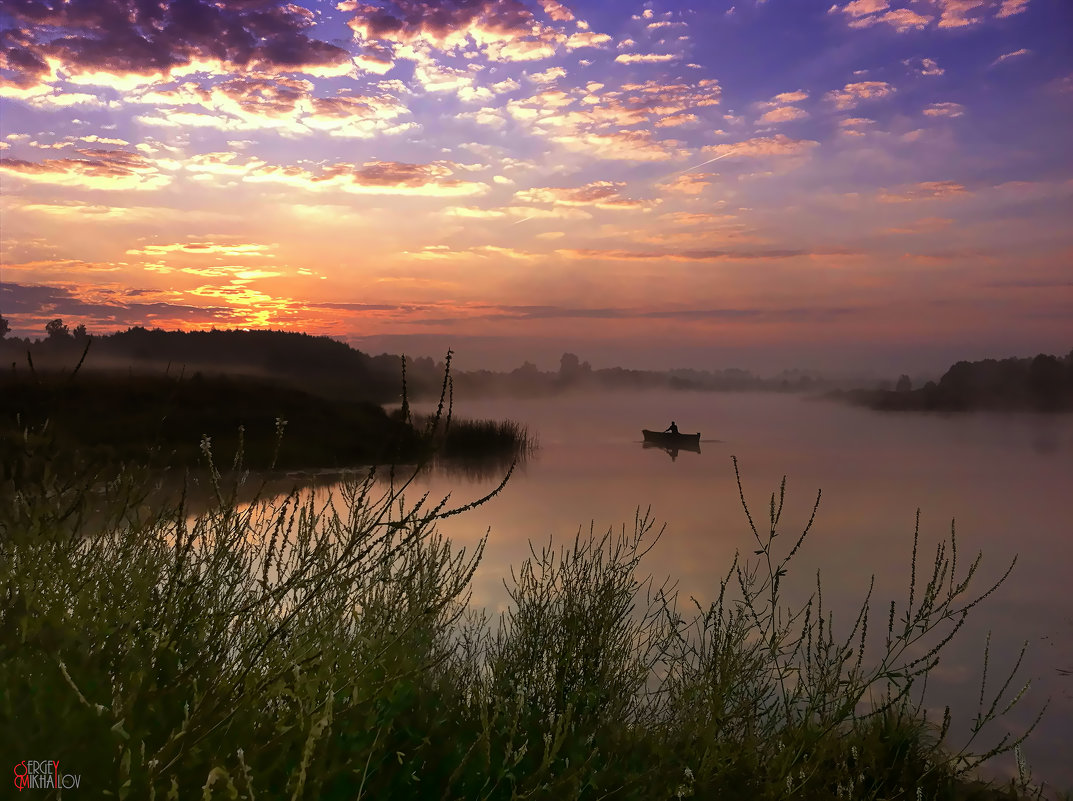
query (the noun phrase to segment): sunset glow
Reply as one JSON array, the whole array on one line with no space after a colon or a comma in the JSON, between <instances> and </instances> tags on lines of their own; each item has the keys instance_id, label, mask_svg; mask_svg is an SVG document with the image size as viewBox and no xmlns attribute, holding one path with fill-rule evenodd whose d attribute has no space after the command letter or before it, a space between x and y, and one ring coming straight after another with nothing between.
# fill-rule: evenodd
<instances>
[{"instance_id":1,"label":"sunset glow","mask_svg":"<svg viewBox=\"0 0 1073 801\"><path fill-rule=\"evenodd\" d=\"M615 3L545 0L344 0L340 2L61 0L12 0L2 5L0 310L17 336L39 336L55 316L102 333L137 325L172 329L264 327L329 334L365 350L438 355L453 346L463 366L514 367L526 359L551 367L563 350L574 350L597 365L783 368L944 365L957 358L1068 352L1073 341L1073 14L1067 3L1041 0L859 0L831 5L783 0Z\"/></svg>"}]
</instances>

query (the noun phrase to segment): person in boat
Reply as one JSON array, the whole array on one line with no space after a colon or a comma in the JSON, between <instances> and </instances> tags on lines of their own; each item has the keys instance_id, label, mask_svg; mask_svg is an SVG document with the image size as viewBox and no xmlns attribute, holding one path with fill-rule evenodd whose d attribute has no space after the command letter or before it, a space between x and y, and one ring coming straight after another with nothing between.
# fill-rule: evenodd
<instances>
[{"instance_id":1,"label":"person in boat","mask_svg":"<svg viewBox=\"0 0 1073 801\"><path fill-rule=\"evenodd\" d=\"M663 432L672 435L678 435L679 431L675 421L672 421L669 427Z\"/></svg>"}]
</instances>

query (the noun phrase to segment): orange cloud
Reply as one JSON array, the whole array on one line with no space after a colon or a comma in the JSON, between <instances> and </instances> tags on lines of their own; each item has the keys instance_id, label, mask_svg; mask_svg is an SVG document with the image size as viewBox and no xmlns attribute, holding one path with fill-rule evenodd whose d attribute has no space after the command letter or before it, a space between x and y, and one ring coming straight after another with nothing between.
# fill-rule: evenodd
<instances>
[{"instance_id":1,"label":"orange cloud","mask_svg":"<svg viewBox=\"0 0 1073 801\"><path fill-rule=\"evenodd\" d=\"M996 15L999 18L1005 18L1022 13L1026 10L1030 0L1003 0L1000 8Z\"/></svg>"},{"instance_id":2,"label":"orange cloud","mask_svg":"<svg viewBox=\"0 0 1073 801\"><path fill-rule=\"evenodd\" d=\"M144 124L171 127L189 126L214 128L225 131L273 129L293 135L306 135L321 132L340 137L367 138L384 133L397 133L412 128L413 124L397 121L409 111L397 98L387 93L362 95L340 92L330 98L313 95L313 85L309 80L280 77L239 76L208 87L194 81L183 82L172 88L155 87L130 96L131 102L184 109L175 111L151 113L137 118Z\"/></svg>"},{"instance_id":3,"label":"orange cloud","mask_svg":"<svg viewBox=\"0 0 1073 801\"><path fill-rule=\"evenodd\" d=\"M759 123L779 123L791 121L803 118L808 116L807 112L795 106L783 106L769 110L758 119Z\"/></svg>"},{"instance_id":4,"label":"orange cloud","mask_svg":"<svg viewBox=\"0 0 1073 801\"><path fill-rule=\"evenodd\" d=\"M1021 57L1031 53L1030 49L1023 48L1000 55L992 62L991 66L997 65L1011 59Z\"/></svg>"},{"instance_id":5,"label":"orange cloud","mask_svg":"<svg viewBox=\"0 0 1073 801\"><path fill-rule=\"evenodd\" d=\"M880 191L878 198L881 202L893 203L910 202L925 200L943 200L966 197L970 194L964 186L952 181L932 181L919 183L907 186L896 192L885 190Z\"/></svg>"},{"instance_id":6,"label":"orange cloud","mask_svg":"<svg viewBox=\"0 0 1073 801\"><path fill-rule=\"evenodd\" d=\"M649 204L644 201L628 198L621 195L620 190L625 186L625 182L597 181L578 187L554 187L534 188L517 192L514 197L523 202L534 203L545 203L569 206L593 206L599 208L620 210L645 208Z\"/></svg>"},{"instance_id":7,"label":"orange cloud","mask_svg":"<svg viewBox=\"0 0 1073 801\"><path fill-rule=\"evenodd\" d=\"M620 54L615 58L615 62L624 64L645 63L664 63L678 59L680 56L672 54Z\"/></svg>"},{"instance_id":8,"label":"orange cloud","mask_svg":"<svg viewBox=\"0 0 1073 801\"><path fill-rule=\"evenodd\" d=\"M777 134L773 137L758 137L733 143L706 146L701 149L703 153L708 154L738 158L805 155L818 146L819 142L812 140L794 140L782 134Z\"/></svg>"},{"instance_id":9,"label":"orange cloud","mask_svg":"<svg viewBox=\"0 0 1073 801\"><path fill-rule=\"evenodd\" d=\"M648 130L643 131L622 131L604 134L579 134L555 136L552 139L570 149L586 152L598 158L612 160L651 161L664 161L687 154L677 146L681 144L676 140L655 140Z\"/></svg>"},{"instance_id":10,"label":"orange cloud","mask_svg":"<svg viewBox=\"0 0 1073 801\"><path fill-rule=\"evenodd\" d=\"M960 104L952 102L939 102L930 104L923 110L923 114L927 116L938 117L959 117L964 115L964 107Z\"/></svg>"},{"instance_id":11,"label":"orange cloud","mask_svg":"<svg viewBox=\"0 0 1073 801\"><path fill-rule=\"evenodd\" d=\"M706 187L710 186L711 182L707 179L711 177L710 174L700 173L682 173L672 179L671 181L661 184L661 188L665 191L687 195L698 195L702 193Z\"/></svg>"},{"instance_id":12,"label":"orange cloud","mask_svg":"<svg viewBox=\"0 0 1073 801\"><path fill-rule=\"evenodd\" d=\"M610 35L588 31L584 31L572 34L564 42L566 48L570 51L584 47L601 47L612 40Z\"/></svg>"},{"instance_id":13,"label":"orange cloud","mask_svg":"<svg viewBox=\"0 0 1073 801\"><path fill-rule=\"evenodd\" d=\"M190 242L186 243L175 243L163 245L148 245L141 249L132 249L125 251L129 255L138 255L159 256L172 254L185 255L218 255L252 257L272 257L267 252L271 246L258 244L218 244L210 242Z\"/></svg>"},{"instance_id":14,"label":"orange cloud","mask_svg":"<svg viewBox=\"0 0 1073 801\"><path fill-rule=\"evenodd\" d=\"M888 83L881 81L865 81L861 82L848 83L840 90L832 90L825 95L826 99L833 101L839 110L846 110L854 107L864 100L880 99L892 95L896 89Z\"/></svg>"},{"instance_id":15,"label":"orange cloud","mask_svg":"<svg viewBox=\"0 0 1073 801\"><path fill-rule=\"evenodd\" d=\"M162 171L156 163L138 154L120 150L82 149L77 151L83 158L48 159L38 162L33 162L16 159L0 159L0 169L25 180L74 187L109 190L153 190L171 184L174 177Z\"/></svg>"},{"instance_id":16,"label":"orange cloud","mask_svg":"<svg viewBox=\"0 0 1073 801\"><path fill-rule=\"evenodd\" d=\"M251 159L244 163L232 165L226 162L227 172L239 176L242 181L252 183L274 183L310 191L336 190L357 194L367 194L452 197L482 194L488 190L487 184L452 178L456 170L471 166L448 162L436 162L424 164L372 161L360 165L343 162L326 165L313 170L298 166L269 164L259 159Z\"/></svg>"},{"instance_id":17,"label":"orange cloud","mask_svg":"<svg viewBox=\"0 0 1073 801\"><path fill-rule=\"evenodd\" d=\"M659 128L666 127L674 127L697 121L698 117L694 114L682 114L673 116L661 118L654 123L655 127Z\"/></svg>"},{"instance_id":18,"label":"orange cloud","mask_svg":"<svg viewBox=\"0 0 1073 801\"><path fill-rule=\"evenodd\" d=\"M573 13L561 3L556 0L539 0L540 4L549 18L555 21L573 21L575 18Z\"/></svg>"},{"instance_id":19,"label":"orange cloud","mask_svg":"<svg viewBox=\"0 0 1073 801\"><path fill-rule=\"evenodd\" d=\"M818 255L850 255L845 253L831 251L775 250L730 251L726 250L696 250L663 252L651 251L634 251L622 249L560 249L555 252L562 256L577 259L639 261L666 261L687 262L710 261L763 260L777 260Z\"/></svg>"}]
</instances>

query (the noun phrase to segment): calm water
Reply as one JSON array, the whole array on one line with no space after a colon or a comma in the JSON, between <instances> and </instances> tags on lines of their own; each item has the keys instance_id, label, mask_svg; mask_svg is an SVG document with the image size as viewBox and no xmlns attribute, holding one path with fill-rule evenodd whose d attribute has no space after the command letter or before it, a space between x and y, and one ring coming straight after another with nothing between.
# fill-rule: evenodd
<instances>
[{"instance_id":1,"label":"calm water","mask_svg":"<svg viewBox=\"0 0 1073 801\"><path fill-rule=\"evenodd\" d=\"M977 609L933 676L929 694L933 706L952 705L956 721L975 714L985 634L992 629L992 682L1011 662L1024 639L1032 642L1023 676L1034 684L1019 712L1007 719L1012 730L1024 725L1049 696L1050 710L1025 750L1038 777L1073 788L1073 677L1060 676L1058 669L1073 669L1073 535L1068 503L1073 479L1073 416L882 414L834 403L769 394L664 393L574 396L529 401L493 400L456 403L456 416L519 419L537 433L541 449L497 498L473 512L443 522L441 528L460 544L472 543L490 529L489 547L474 586L474 602L499 609L506 599L501 579L527 555L529 541L565 540L593 522L598 530L632 524L636 510L648 508L667 530L649 558L648 569L658 577L676 577L682 595L710 599L736 550L751 554L754 544L738 499L730 455L738 456L747 498L759 523L767 520L768 498L785 474L789 483L782 527L788 537L806 523L818 489L823 493L815 527L788 579L791 599L806 599L819 567L823 573L825 603L848 618L876 574L873 630L878 638L890 599L903 601L907 593L915 510L921 509L921 569L929 571L935 547L956 519L961 564L982 550L981 584L999 577L1015 554L1019 560L1010 581ZM666 451L642 446L640 428L664 429L673 417L683 432L702 432L701 454L681 451L674 461ZM497 483L436 474L420 484L461 504Z\"/></svg>"}]
</instances>

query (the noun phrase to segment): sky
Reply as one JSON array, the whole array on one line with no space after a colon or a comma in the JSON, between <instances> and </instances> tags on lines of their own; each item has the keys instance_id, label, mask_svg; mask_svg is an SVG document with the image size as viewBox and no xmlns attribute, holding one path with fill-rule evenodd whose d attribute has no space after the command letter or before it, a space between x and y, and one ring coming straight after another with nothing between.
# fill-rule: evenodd
<instances>
[{"instance_id":1,"label":"sky","mask_svg":"<svg viewBox=\"0 0 1073 801\"><path fill-rule=\"evenodd\" d=\"M369 351L441 356L451 346L461 367L555 366L566 349L599 366L853 370L935 368L958 359L1069 352L1073 338L1073 4L1066 0L712 0L700 4L661 0L386 0L288 3L275 0L2 0L0 11L0 311L18 336L40 336L53 317L100 334L136 325L169 329L266 328L327 334Z\"/></svg>"}]
</instances>

